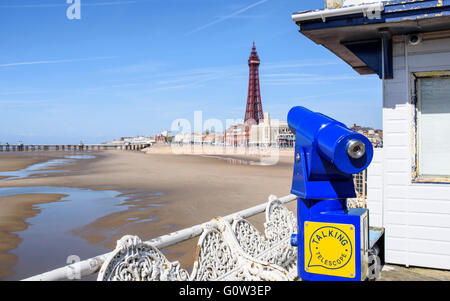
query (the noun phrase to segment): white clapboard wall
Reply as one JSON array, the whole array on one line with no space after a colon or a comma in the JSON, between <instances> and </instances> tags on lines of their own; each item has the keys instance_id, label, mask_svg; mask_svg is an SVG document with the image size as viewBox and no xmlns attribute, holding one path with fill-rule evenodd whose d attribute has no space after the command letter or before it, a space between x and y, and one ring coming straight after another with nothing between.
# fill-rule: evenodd
<instances>
[{"instance_id":1,"label":"white clapboard wall","mask_svg":"<svg viewBox=\"0 0 450 301\"><path fill-rule=\"evenodd\" d=\"M383 227L383 200L382 196L383 188L383 148L375 148L372 162L367 170L367 204L369 211L369 220L370 226L375 227Z\"/></svg>"},{"instance_id":2,"label":"white clapboard wall","mask_svg":"<svg viewBox=\"0 0 450 301\"><path fill-rule=\"evenodd\" d=\"M409 78L411 72L450 71L450 34L445 34L436 39L436 34L424 35L424 40L419 45L413 46L405 43L404 37L394 37L394 79L385 81L383 112L384 145L381 162L375 161L368 174L368 205L371 210L371 225L384 226L386 231L386 262L396 264L444 269L450 269L450 184L436 183L416 183L412 181L413 150L414 138L413 129L415 125L414 115L415 107L411 102L410 95L411 84ZM436 158L436 160L448 160L448 158ZM379 190L380 185L384 188ZM449 140L448 136L443 138ZM382 176L380 180L380 169Z\"/></svg>"}]
</instances>

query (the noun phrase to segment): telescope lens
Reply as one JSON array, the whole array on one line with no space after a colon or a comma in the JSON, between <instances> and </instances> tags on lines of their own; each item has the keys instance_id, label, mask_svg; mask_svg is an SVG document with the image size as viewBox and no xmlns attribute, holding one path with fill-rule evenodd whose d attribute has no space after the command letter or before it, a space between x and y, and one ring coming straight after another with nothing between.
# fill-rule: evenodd
<instances>
[{"instance_id":1,"label":"telescope lens","mask_svg":"<svg viewBox=\"0 0 450 301\"><path fill-rule=\"evenodd\" d=\"M365 145L363 142L356 140L352 140L348 142L347 147L347 153L351 158L355 159L359 159L364 156L366 152Z\"/></svg>"}]
</instances>

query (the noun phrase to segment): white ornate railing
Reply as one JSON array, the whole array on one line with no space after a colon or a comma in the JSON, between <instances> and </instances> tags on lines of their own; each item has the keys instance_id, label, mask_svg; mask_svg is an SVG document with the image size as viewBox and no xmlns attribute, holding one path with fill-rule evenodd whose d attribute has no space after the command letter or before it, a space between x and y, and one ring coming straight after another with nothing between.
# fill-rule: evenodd
<instances>
[{"instance_id":1,"label":"white ornate railing","mask_svg":"<svg viewBox=\"0 0 450 301\"><path fill-rule=\"evenodd\" d=\"M102 255L39 275L25 279L50 281L79 279L98 272L97 281L177 281L240 280L260 280L264 281L279 280L285 281L297 279L297 252L290 244L290 238L292 234L296 233L297 223L295 215L283 205L298 199L294 194L281 198L269 196L269 202L223 217L216 218L209 222L163 236L143 243L137 236L126 236L119 240L115 250L107 254ZM196 257L191 275L182 268L178 262L171 262L158 250L200 235L197 246ZM245 219L265 211L264 235L261 235L255 227Z\"/></svg>"}]
</instances>

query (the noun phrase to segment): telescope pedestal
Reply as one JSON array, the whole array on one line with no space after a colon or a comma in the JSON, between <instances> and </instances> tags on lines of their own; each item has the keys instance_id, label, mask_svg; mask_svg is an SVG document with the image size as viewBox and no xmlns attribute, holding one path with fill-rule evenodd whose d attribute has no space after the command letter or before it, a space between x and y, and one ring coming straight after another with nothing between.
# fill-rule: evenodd
<instances>
[{"instance_id":1,"label":"telescope pedestal","mask_svg":"<svg viewBox=\"0 0 450 301\"><path fill-rule=\"evenodd\" d=\"M290 127L296 135L294 172L291 192L299 197L298 202L298 235L292 237L292 244L298 246L298 264L299 276L305 280L320 280L324 281L335 280L360 281L366 279L368 267L368 211L363 209L348 209L346 199L356 197L352 175L362 172L368 167L373 157L373 148L370 141L363 135L350 130L342 123L319 113L315 113L303 107L293 107L288 114L288 122Z\"/></svg>"},{"instance_id":2,"label":"telescope pedestal","mask_svg":"<svg viewBox=\"0 0 450 301\"><path fill-rule=\"evenodd\" d=\"M298 247L298 269L299 275L303 280L316 281L360 281L365 280L367 274L368 260L368 209L347 209L345 199L320 200L298 199L299 234L296 238Z\"/></svg>"}]
</instances>

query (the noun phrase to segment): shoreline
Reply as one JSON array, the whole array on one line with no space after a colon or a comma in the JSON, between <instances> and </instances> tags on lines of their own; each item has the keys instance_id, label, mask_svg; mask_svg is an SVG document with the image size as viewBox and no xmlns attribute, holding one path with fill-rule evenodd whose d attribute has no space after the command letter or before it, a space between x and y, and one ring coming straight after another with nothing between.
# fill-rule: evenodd
<instances>
[{"instance_id":1,"label":"shoreline","mask_svg":"<svg viewBox=\"0 0 450 301\"><path fill-rule=\"evenodd\" d=\"M14 275L13 269L18 259L16 255L9 252L18 247L22 240L17 233L26 230L30 225L26 220L39 214L42 211L35 206L38 205L61 201L66 195L50 194L23 194L21 195L13 195L0 197L0 205L2 209L0 212L0 279L2 279Z\"/></svg>"},{"instance_id":2,"label":"shoreline","mask_svg":"<svg viewBox=\"0 0 450 301\"><path fill-rule=\"evenodd\" d=\"M24 169L31 165L44 162L49 160L58 158L54 152L12 152L6 153L2 152L0 155L0 172L12 171L16 171Z\"/></svg>"}]
</instances>

